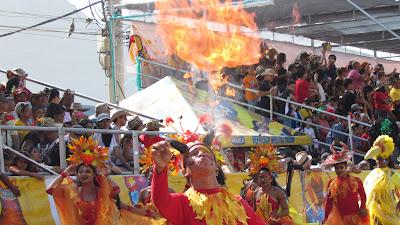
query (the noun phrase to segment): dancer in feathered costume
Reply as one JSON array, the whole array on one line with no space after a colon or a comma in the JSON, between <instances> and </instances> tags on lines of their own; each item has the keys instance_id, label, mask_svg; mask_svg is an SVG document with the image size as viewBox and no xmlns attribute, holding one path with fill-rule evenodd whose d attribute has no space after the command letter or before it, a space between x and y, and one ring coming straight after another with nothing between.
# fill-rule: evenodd
<instances>
[{"instance_id":1,"label":"dancer in feathered costume","mask_svg":"<svg viewBox=\"0 0 400 225\"><path fill-rule=\"evenodd\" d=\"M114 198L119 189L117 186L112 186L110 181L102 174L101 169L105 167L105 161L108 157L108 149L100 146L91 138L82 137L79 139L73 139L72 143L69 147L73 154L68 159L72 164L48 186L47 192L53 196L62 225L128 225L126 224L139 225L161 224L165 221L157 221L143 215L136 214L141 210L122 204L120 211ZM78 174L76 180L69 177L69 174L74 171Z\"/></svg>"},{"instance_id":2,"label":"dancer in feathered costume","mask_svg":"<svg viewBox=\"0 0 400 225\"><path fill-rule=\"evenodd\" d=\"M327 197L325 205L325 218L324 225L368 225L369 223L368 212L365 205L366 203L366 196L361 179L349 175L349 170L348 163L351 159L351 155L345 146L341 151L336 151L331 147L332 154L321 164L326 167L330 167L334 166L337 177L332 179L328 182ZM359 205L359 198L361 202Z\"/></svg>"},{"instance_id":3,"label":"dancer in feathered costume","mask_svg":"<svg viewBox=\"0 0 400 225\"><path fill-rule=\"evenodd\" d=\"M367 209L369 210L371 225L395 225L400 224L400 216L399 212L400 208L399 196L400 180L400 174L393 169L393 164L390 157L395 148L393 140L389 135L380 135L375 141L373 145L366 155L364 159L375 159L377 163L378 167L371 171L364 181L364 186L367 196Z\"/></svg>"},{"instance_id":4,"label":"dancer in feathered costume","mask_svg":"<svg viewBox=\"0 0 400 225\"><path fill-rule=\"evenodd\" d=\"M153 175L151 187L152 200L161 215L174 225L260 225L265 224L254 212L248 204L241 198L231 193L220 185L217 179L218 163L221 154L214 150L212 143L216 144L211 135L202 137L187 130L184 134L173 138L187 144L185 149L181 150L182 164L182 174L188 179L188 186L185 193L168 193L168 178L167 174L168 168L171 168L171 157L177 158L171 150L171 145L167 142L159 142L151 147L151 161L154 162L153 169Z\"/></svg>"},{"instance_id":5,"label":"dancer in feathered costume","mask_svg":"<svg viewBox=\"0 0 400 225\"><path fill-rule=\"evenodd\" d=\"M293 217L297 217L297 213L293 208L290 216L289 213L289 208L287 197L285 191L278 184L275 179L275 175L284 171L283 165L279 161L277 150L273 145L269 144L267 145L257 146L254 153L251 153L250 158L250 174L258 174L258 188L255 190L252 198L254 202L253 205L257 214L267 222L267 224L274 225L284 225L303 224L303 221L294 221Z\"/></svg>"}]
</instances>

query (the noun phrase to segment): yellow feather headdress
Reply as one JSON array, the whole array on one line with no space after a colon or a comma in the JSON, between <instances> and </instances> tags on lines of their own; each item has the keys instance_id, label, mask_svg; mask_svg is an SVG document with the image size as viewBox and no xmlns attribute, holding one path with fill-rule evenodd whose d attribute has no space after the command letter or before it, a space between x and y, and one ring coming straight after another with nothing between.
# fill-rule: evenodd
<instances>
[{"instance_id":1,"label":"yellow feather headdress","mask_svg":"<svg viewBox=\"0 0 400 225\"><path fill-rule=\"evenodd\" d=\"M271 172L279 173L284 172L284 170L279 161L278 152L276 147L275 147L271 144L265 144L267 145L256 146L255 151L250 153L250 174L254 174L260 171L260 169L264 168L268 168Z\"/></svg>"},{"instance_id":2,"label":"yellow feather headdress","mask_svg":"<svg viewBox=\"0 0 400 225\"><path fill-rule=\"evenodd\" d=\"M99 144L91 137L87 138L82 136L78 139L72 139L72 143L67 146L73 154L66 160L74 164L78 164L82 163L86 165L91 165L97 167L104 167L107 159L108 161L108 148L97 145Z\"/></svg>"},{"instance_id":3,"label":"yellow feather headdress","mask_svg":"<svg viewBox=\"0 0 400 225\"><path fill-rule=\"evenodd\" d=\"M372 147L370 149L366 154L364 158L367 159L365 160L370 159L385 158L385 159L389 158L392 154L394 150L394 145L393 138L387 135L380 135L374 142Z\"/></svg>"}]
</instances>

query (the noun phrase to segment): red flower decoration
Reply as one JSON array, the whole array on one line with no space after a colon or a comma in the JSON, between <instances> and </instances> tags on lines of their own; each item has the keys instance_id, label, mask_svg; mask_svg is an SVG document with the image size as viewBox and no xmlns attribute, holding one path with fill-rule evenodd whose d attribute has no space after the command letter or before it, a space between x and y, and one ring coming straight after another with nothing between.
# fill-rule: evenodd
<instances>
[{"instance_id":1,"label":"red flower decoration","mask_svg":"<svg viewBox=\"0 0 400 225\"><path fill-rule=\"evenodd\" d=\"M171 117L167 117L165 120L165 122L167 125L170 124L174 123L174 121Z\"/></svg>"},{"instance_id":2,"label":"red flower decoration","mask_svg":"<svg viewBox=\"0 0 400 225\"><path fill-rule=\"evenodd\" d=\"M197 134L190 132L192 131L186 130L188 131L184 131L186 132L182 134L183 141L186 143L194 142L200 140L200 138Z\"/></svg>"}]
</instances>

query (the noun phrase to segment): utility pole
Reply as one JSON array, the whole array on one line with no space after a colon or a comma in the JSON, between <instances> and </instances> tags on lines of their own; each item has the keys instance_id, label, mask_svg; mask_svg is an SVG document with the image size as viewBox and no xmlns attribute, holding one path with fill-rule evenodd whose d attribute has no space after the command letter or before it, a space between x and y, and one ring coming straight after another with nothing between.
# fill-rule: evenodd
<instances>
[{"instance_id":1,"label":"utility pole","mask_svg":"<svg viewBox=\"0 0 400 225\"><path fill-rule=\"evenodd\" d=\"M120 0L108 0L108 5L109 9L108 11L110 18L108 22L109 26L110 45L111 55L111 76L109 76L107 84L109 92L109 101L116 104L120 101L124 99L124 86L125 66L124 49L123 36L122 21L113 19L113 16L117 16L121 14L121 10L114 7L116 5L120 3Z\"/></svg>"}]
</instances>

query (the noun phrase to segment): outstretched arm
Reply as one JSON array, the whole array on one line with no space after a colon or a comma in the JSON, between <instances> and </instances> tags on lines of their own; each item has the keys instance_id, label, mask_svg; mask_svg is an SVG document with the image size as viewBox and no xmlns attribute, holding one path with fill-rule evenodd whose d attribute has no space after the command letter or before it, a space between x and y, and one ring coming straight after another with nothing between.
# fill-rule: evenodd
<instances>
[{"instance_id":1,"label":"outstretched arm","mask_svg":"<svg viewBox=\"0 0 400 225\"><path fill-rule=\"evenodd\" d=\"M184 197L182 194L170 194L168 188L168 177L167 173L168 169L168 164L171 158L172 154L169 149L169 144L164 141L157 143L152 146L152 158L155 165L153 167L153 174L151 188L151 197L160 214L169 221L173 224L181 224L183 220L184 222L185 216L182 209L182 201Z\"/></svg>"},{"instance_id":2,"label":"outstretched arm","mask_svg":"<svg viewBox=\"0 0 400 225\"><path fill-rule=\"evenodd\" d=\"M76 169L76 165L70 165L70 166L66 168L64 172L59 175L51 182L47 188L47 192L48 194L52 194L53 189L59 184L61 183L64 177L69 176L69 175L72 171Z\"/></svg>"},{"instance_id":3,"label":"outstretched arm","mask_svg":"<svg viewBox=\"0 0 400 225\"><path fill-rule=\"evenodd\" d=\"M18 197L19 196L21 195L20 191L17 187L13 185L5 174L1 173L0 174L0 179L6 187L12 191L14 195Z\"/></svg>"}]
</instances>

